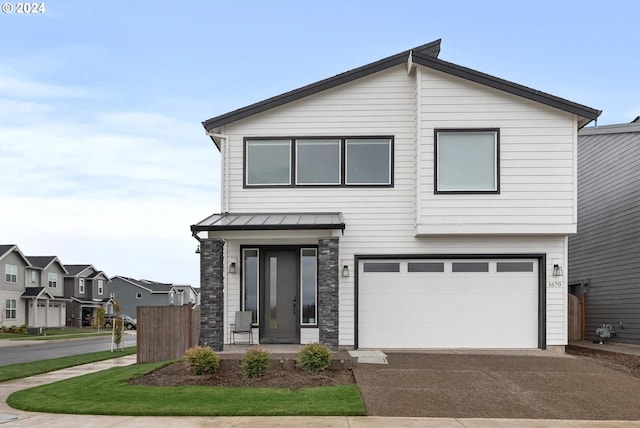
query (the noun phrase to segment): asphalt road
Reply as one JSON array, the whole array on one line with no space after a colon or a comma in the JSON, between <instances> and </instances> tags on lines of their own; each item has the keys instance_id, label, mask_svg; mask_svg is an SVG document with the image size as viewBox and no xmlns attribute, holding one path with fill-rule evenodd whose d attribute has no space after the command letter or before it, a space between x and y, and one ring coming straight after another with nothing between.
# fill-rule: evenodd
<instances>
[{"instance_id":1,"label":"asphalt road","mask_svg":"<svg viewBox=\"0 0 640 428\"><path fill-rule=\"evenodd\" d=\"M109 350L111 349L111 336L101 336L79 339L51 340L29 341L18 341L0 340L0 366L24 362L28 362L60 357ZM125 332L124 337L124 347L135 346L137 337L135 332Z\"/></svg>"}]
</instances>

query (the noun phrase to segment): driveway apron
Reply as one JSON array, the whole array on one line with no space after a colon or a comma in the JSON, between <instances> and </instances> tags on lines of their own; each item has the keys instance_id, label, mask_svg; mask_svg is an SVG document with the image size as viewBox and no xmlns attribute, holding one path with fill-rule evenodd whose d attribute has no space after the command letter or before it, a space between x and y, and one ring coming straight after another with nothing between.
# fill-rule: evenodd
<instances>
[{"instance_id":1,"label":"driveway apron","mask_svg":"<svg viewBox=\"0 0 640 428\"><path fill-rule=\"evenodd\" d=\"M353 370L369 416L381 416L476 418L498 418L608 420L640 420L640 379L602 366L587 360L570 356L556 356L483 355L386 352L389 364L355 364Z\"/></svg>"}]
</instances>

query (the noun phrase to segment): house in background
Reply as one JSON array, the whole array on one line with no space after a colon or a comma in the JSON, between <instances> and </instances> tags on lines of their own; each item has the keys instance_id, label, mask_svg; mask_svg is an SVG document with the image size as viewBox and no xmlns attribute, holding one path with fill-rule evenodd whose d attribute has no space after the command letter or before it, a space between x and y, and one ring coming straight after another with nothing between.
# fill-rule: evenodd
<instances>
[{"instance_id":1,"label":"house in background","mask_svg":"<svg viewBox=\"0 0 640 428\"><path fill-rule=\"evenodd\" d=\"M566 279L568 236L577 230L576 181L576 154L578 130L599 116L598 110L439 59L439 40L205 121L203 125L221 154L221 210L190 227L201 247L201 342L221 351L237 310L253 311L254 336L262 343L298 343L321 342L332 348L563 348L567 343L567 284Z\"/></svg>"},{"instance_id":2,"label":"house in background","mask_svg":"<svg viewBox=\"0 0 640 428\"><path fill-rule=\"evenodd\" d=\"M578 233L569 238L569 292L577 296L584 294L584 339L596 338L595 330L603 324L611 325L616 333L612 340L640 345L640 121L637 117L632 123L584 128L579 132L578 140Z\"/></svg>"},{"instance_id":3,"label":"house in background","mask_svg":"<svg viewBox=\"0 0 640 428\"><path fill-rule=\"evenodd\" d=\"M26 272L26 268L31 266L30 262L16 245L0 245L0 272L3 276L0 280L0 305L2 305L2 313L0 313L0 326L8 326L6 327L26 325L28 321L26 307L26 302L23 296L26 290L25 282Z\"/></svg>"},{"instance_id":4,"label":"house in background","mask_svg":"<svg viewBox=\"0 0 640 428\"><path fill-rule=\"evenodd\" d=\"M93 325L97 308L103 308L107 313L111 313L111 300L107 291L107 286L109 279L104 272L97 270L93 265L85 264L80 265L63 265L68 273L64 278L64 296L70 300L67 309L67 325L72 326L89 326Z\"/></svg>"},{"instance_id":5,"label":"house in background","mask_svg":"<svg viewBox=\"0 0 640 428\"><path fill-rule=\"evenodd\" d=\"M28 256L31 266L25 268L26 276L26 286L22 298L26 300L26 324L31 327L62 327L66 325L66 307L70 300L64 297L64 275L69 274L57 256Z\"/></svg>"},{"instance_id":6,"label":"house in background","mask_svg":"<svg viewBox=\"0 0 640 428\"><path fill-rule=\"evenodd\" d=\"M120 313L129 315L133 318L137 318L137 306L181 306L185 304L195 305L198 301L198 296L195 289L188 285L176 285L168 283L163 283L142 279L139 280L123 276L115 275L111 280L108 286L109 293L120 303L121 308Z\"/></svg>"}]
</instances>

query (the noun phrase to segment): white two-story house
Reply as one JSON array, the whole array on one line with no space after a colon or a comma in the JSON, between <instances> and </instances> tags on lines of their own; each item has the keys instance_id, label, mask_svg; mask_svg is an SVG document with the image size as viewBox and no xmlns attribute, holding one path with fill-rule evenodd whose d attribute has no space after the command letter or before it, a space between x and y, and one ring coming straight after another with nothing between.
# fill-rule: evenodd
<instances>
[{"instance_id":1,"label":"white two-story house","mask_svg":"<svg viewBox=\"0 0 640 428\"><path fill-rule=\"evenodd\" d=\"M562 348L567 342L567 236L576 232L576 149L578 130L600 115L598 110L439 59L439 40L205 121L203 125L222 156L221 211L190 227L201 247L201 344L220 350L230 339L229 330L237 310L253 311L254 337L261 343L323 343L331 347L399 349L438 348Z\"/></svg>"}]
</instances>

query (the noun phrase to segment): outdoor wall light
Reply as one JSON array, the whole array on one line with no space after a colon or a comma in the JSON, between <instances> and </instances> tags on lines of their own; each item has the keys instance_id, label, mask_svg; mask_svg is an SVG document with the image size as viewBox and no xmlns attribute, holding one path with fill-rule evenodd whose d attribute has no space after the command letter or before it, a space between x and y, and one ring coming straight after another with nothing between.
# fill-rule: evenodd
<instances>
[{"instance_id":1,"label":"outdoor wall light","mask_svg":"<svg viewBox=\"0 0 640 428\"><path fill-rule=\"evenodd\" d=\"M554 264L553 268L553 272L552 275L557 277L558 276L563 276L563 271L562 266L558 264Z\"/></svg>"},{"instance_id":2,"label":"outdoor wall light","mask_svg":"<svg viewBox=\"0 0 640 428\"><path fill-rule=\"evenodd\" d=\"M344 277L349 277L350 275L349 270L349 266L345 264L344 266L343 264L341 276Z\"/></svg>"},{"instance_id":3,"label":"outdoor wall light","mask_svg":"<svg viewBox=\"0 0 640 428\"><path fill-rule=\"evenodd\" d=\"M234 274L236 273L237 259L235 258L230 258L230 261L228 269L228 273L230 274Z\"/></svg>"},{"instance_id":4,"label":"outdoor wall light","mask_svg":"<svg viewBox=\"0 0 640 428\"><path fill-rule=\"evenodd\" d=\"M198 245L195 251L196 254L200 254L201 252L201 250L200 245Z\"/></svg>"}]
</instances>

